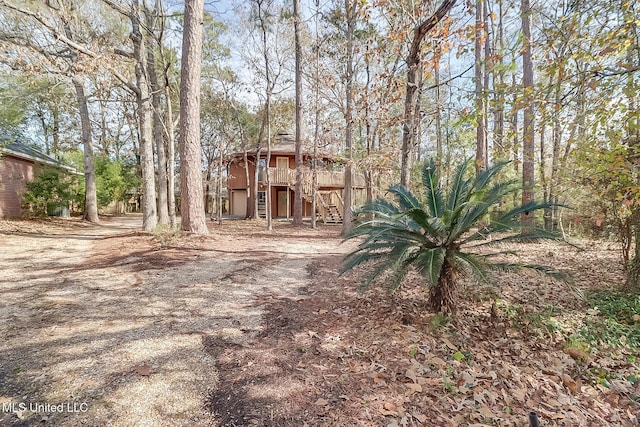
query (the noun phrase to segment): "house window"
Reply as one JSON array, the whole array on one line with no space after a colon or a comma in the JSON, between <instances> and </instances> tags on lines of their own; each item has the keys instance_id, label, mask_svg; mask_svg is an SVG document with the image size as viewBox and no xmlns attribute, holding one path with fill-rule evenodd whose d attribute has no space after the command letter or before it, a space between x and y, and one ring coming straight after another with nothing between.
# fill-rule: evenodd
<instances>
[{"instance_id":1,"label":"house window","mask_svg":"<svg viewBox=\"0 0 640 427\"><path fill-rule=\"evenodd\" d=\"M287 157L277 157L276 160L276 165L277 169L281 169L285 170L289 169L289 158Z\"/></svg>"},{"instance_id":2,"label":"house window","mask_svg":"<svg viewBox=\"0 0 640 427\"><path fill-rule=\"evenodd\" d=\"M258 181L263 181L263 171L266 166L266 160L264 159L260 159L258 165L259 165L258 174Z\"/></svg>"}]
</instances>

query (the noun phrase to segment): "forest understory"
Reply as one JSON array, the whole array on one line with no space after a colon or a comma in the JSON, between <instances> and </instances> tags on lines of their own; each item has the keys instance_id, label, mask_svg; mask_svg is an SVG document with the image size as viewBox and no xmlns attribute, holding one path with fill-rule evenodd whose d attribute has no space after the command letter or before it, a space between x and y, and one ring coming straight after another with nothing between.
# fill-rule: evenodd
<instances>
[{"instance_id":1,"label":"forest understory","mask_svg":"<svg viewBox=\"0 0 640 427\"><path fill-rule=\"evenodd\" d=\"M209 222L210 236L186 236L167 231L140 233L141 216L105 219L99 227L75 220L0 221L1 342L0 347L0 425L77 425L348 426L527 426L529 412L536 411L543 426L635 426L640 422L640 366L637 347L640 318L632 314L614 325L589 298L594 292L616 290L625 282L616 243L573 239L574 246L546 242L519 246L517 261L543 263L571 273L575 285L587 294L587 302L577 298L567 286L531 273L503 273L490 287L464 283L457 316L449 317L429 313L425 290L412 276L395 295L378 286L366 292L358 290L365 268L338 276L342 256L354 246L352 242L341 244L338 227L297 228L277 222L273 233L265 232L264 224L248 221L225 221L222 226ZM50 407L63 404L76 410L52 411ZM51 405L29 410L32 403Z\"/></svg>"}]
</instances>

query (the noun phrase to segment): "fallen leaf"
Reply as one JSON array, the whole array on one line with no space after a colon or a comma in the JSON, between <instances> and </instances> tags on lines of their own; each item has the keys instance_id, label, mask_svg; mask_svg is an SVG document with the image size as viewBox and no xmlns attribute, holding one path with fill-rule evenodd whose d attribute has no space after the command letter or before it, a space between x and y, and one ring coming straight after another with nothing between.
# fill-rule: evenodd
<instances>
[{"instance_id":1,"label":"fallen leaf","mask_svg":"<svg viewBox=\"0 0 640 427\"><path fill-rule=\"evenodd\" d=\"M478 411L482 417L487 418L494 418L495 416L491 409L484 405L480 407Z\"/></svg>"},{"instance_id":2,"label":"fallen leaf","mask_svg":"<svg viewBox=\"0 0 640 427\"><path fill-rule=\"evenodd\" d=\"M525 400L526 393L524 389L513 389L511 392L514 397L521 402L524 402Z\"/></svg>"},{"instance_id":3,"label":"fallen leaf","mask_svg":"<svg viewBox=\"0 0 640 427\"><path fill-rule=\"evenodd\" d=\"M430 357L427 361L428 364L432 364L437 366L442 367L446 366L446 362L442 359L436 356Z\"/></svg>"},{"instance_id":4,"label":"fallen leaf","mask_svg":"<svg viewBox=\"0 0 640 427\"><path fill-rule=\"evenodd\" d=\"M398 407L392 402L385 402L384 404L384 408L389 411L397 412L398 411Z\"/></svg>"},{"instance_id":5,"label":"fallen leaf","mask_svg":"<svg viewBox=\"0 0 640 427\"><path fill-rule=\"evenodd\" d=\"M135 371L138 375L143 376L149 376L151 372L151 366L146 364L147 363L143 363L143 365L137 366L135 369Z\"/></svg>"},{"instance_id":6,"label":"fallen leaf","mask_svg":"<svg viewBox=\"0 0 640 427\"><path fill-rule=\"evenodd\" d=\"M314 404L317 406L326 406L330 403L328 401L322 398L319 398Z\"/></svg>"},{"instance_id":7,"label":"fallen leaf","mask_svg":"<svg viewBox=\"0 0 640 427\"><path fill-rule=\"evenodd\" d=\"M375 384L380 386L384 386L387 384L386 379L387 378L386 375L378 373L374 376L373 380Z\"/></svg>"},{"instance_id":8,"label":"fallen leaf","mask_svg":"<svg viewBox=\"0 0 640 427\"><path fill-rule=\"evenodd\" d=\"M441 337L442 340L448 348L454 351L458 351L458 348L446 338L445 337Z\"/></svg>"},{"instance_id":9,"label":"fallen leaf","mask_svg":"<svg viewBox=\"0 0 640 427\"><path fill-rule=\"evenodd\" d=\"M458 351L452 355L452 358L456 360L456 361L460 361L464 359L465 359L465 355L462 352Z\"/></svg>"},{"instance_id":10,"label":"fallen leaf","mask_svg":"<svg viewBox=\"0 0 640 427\"><path fill-rule=\"evenodd\" d=\"M423 414L419 413L412 413L412 416L421 423L424 424L427 420L427 416Z\"/></svg>"},{"instance_id":11,"label":"fallen leaf","mask_svg":"<svg viewBox=\"0 0 640 427\"><path fill-rule=\"evenodd\" d=\"M578 383L574 380L570 376L566 374L562 374L562 380L563 384L567 387L572 394L577 394L579 391Z\"/></svg>"},{"instance_id":12,"label":"fallen leaf","mask_svg":"<svg viewBox=\"0 0 640 427\"><path fill-rule=\"evenodd\" d=\"M411 383L407 383L409 384L406 384L408 391L407 389L407 394L410 395L414 394L415 393L421 393L422 391L422 386L419 384Z\"/></svg>"},{"instance_id":13,"label":"fallen leaf","mask_svg":"<svg viewBox=\"0 0 640 427\"><path fill-rule=\"evenodd\" d=\"M413 381L414 383L417 382L417 376L416 372L410 369L406 371L405 376Z\"/></svg>"}]
</instances>

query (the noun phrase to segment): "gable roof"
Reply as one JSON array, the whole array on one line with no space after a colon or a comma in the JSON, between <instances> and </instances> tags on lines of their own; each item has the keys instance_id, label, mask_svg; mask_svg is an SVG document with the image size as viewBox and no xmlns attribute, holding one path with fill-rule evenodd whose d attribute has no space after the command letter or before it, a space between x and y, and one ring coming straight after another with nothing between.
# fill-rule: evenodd
<instances>
[{"instance_id":1,"label":"gable roof","mask_svg":"<svg viewBox=\"0 0 640 427\"><path fill-rule=\"evenodd\" d=\"M21 143L13 142L4 147L0 147L0 151L6 155L10 155L15 157L40 163L64 169L75 174L82 174L74 168L31 147Z\"/></svg>"},{"instance_id":2,"label":"gable roof","mask_svg":"<svg viewBox=\"0 0 640 427\"><path fill-rule=\"evenodd\" d=\"M271 156L284 155L295 155L295 138L293 135L286 133L280 133L274 137L271 144ZM313 152L308 141L303 141L302 146L302 151L303 157L313 157ZM319 151L317 155L320 158L330 160L336 160L339 156L323 151ZM229 155L231 159L243 157L244 153L243 151L239 152L236 152ZM267 148L262 146L261 151L261 156L266 156ZM247 150L247 154L255 156L256 150Z\"/></svg>"}]
</instances>

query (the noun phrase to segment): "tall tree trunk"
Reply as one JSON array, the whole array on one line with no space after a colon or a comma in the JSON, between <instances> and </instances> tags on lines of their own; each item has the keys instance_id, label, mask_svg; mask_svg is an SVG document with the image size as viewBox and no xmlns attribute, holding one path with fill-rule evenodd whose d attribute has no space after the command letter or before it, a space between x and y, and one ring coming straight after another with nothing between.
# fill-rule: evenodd
<instances>
[{"instance_id":1,"label":"tall tree trunk","mask_svg":"<svg viewBox=\"0 0 640 427\"><path fill-rule=\"evenodd\" d=\"M483 125L484 133L484 164L486 168L489 164L489 101L490 79L492 68L493 55L491 49L489 25L489 15L488 11L489 7L487 0L483 0L483 26L484 48L483 52L484 56L483 65L484 72L483 79L483 117L484 121Z\"/></svg>"},{"instance_id":2,"label":"tall tree trunk","mask_svg":"<svg viewBox=\"0 0 640 427\"><path fill-rule=\"evenodd\" d=\"M157 158L157 179L158 185L157 189L158 201L158 220L160 224L165 225L170 223L168 210L167 175L167 159L165 147L164 132L161 112L162 110L161 88L158 81L155 59L154 47L150 45L147 48L147 72L152 95L151 99L153 110L153 139L155 143ZM155 17L159 11L151 11L147 8L145 8L147 30L151 35L155 29Z\"/></svg>"},{"instance_id":3,"label":"tall tree trunk","mask_svg":"<svg viewBox=\"0 0 640 427\"><path fill-rule=\"evenodd\" d=\"M476 0L475 21L475 63L474 67L475 93L476 140L476 156L475 161L476 173L478 174L486 168L485 159L485 151L486 147L485 136L484 104L483 71L483 53L482 55L483 45L482 40L485 36L483 14L483 10L484 0Z\"/></svg>"},{"instance_id":4,"label":"tall tree trunk","mask_svg":"<svg viewBox=\"0 0 640 427\"><path fill-rule=\"evenodd\" d=\"M185 2L185 17L183 37L180 95L180 161L182 230L198 234L208 234L204 205L202 174L202 153L200 137L200 88L204 7L203 0L191 0Z\"/></svg>"},{"instance_id":5,"label":"tall tree trunk","mask_svg":"<svg viewBox=\"0 0 640 427\"><path fill-rule=\"evenodd\" d=\"M294 210L293 224L298 226L303 224L303 181L302 137L302 72L301 68L302 54L302 49L300 37L300 0L293 0L294 17L295 49L295 145L295 152L296 174L295 187Z\"/></svg>"},{"instance_id":6,"label":"tall tree trunk","mask_svg":"<svg viewBox=\"0 0 640 427\"><path fill-rule=\"evenodd\" d=\"M369 47L367 44L365 58L366 82L364 88L365 108L364 112L365 120L365 130L366 152L367 159L371 157L373 148L373 140L374 136L372 123L369 98L370 100L370 91L372 78L371 75L371 62L369 59ZM366 198L367 204L373 200L373 169L371 165L367 165L364 172L365 176Z\"/></svg>"},{"instance_id":7,"label":"tall tree trunk","mask_svg":"<svg viewBox=\"0 0 640 427\"><path fill-rule=\"evenodd\" d=\"M84 84L81 77L77 75L72 79L76 92L81 122L81 138L83 143L85 176L85 204L83 218L88 221L95 223L99 222L97 204L96 181L92 140L91 133L91 126L86 95L84 91Z\"/></svg>"},{"instance_id":8,"label":"tall tree trunk","mask_svg":"<svg viewBox=\"0 0 640 427\"><path fill-rule=\"evenodd\" d=\"M220 151L220 155L218 159L218 166L217 170L218 174L216 184L217 182L216 195L216 206L217 208L216 213L216 217L218 225L222 225L223 210L222 201L223 177L223 167L224 157L221 149Z\"/></svg>"},{"instance_id":9,"label":"tall tree trunk","mask_svg":"<svg viewBox=\"0 0 640 427\"><path fill-rule=\"evenodd\" d=\"M60 124L59 109L56 104L52 109L52 117L53 121L52 138L53 141L52 146L52 151L56 156L59 151L60 141Z\"/></svg>"},{"instance_id":10,"label":"tall tree trunk","mask_svg":"<svg viewBox=\"0 0 640 427\"><path fill-rule=\"evenodd\" d=\"M352 223L352 169L351 165L352 159L352 138L353 124L352 113L353 107L352 102L353 92L353 45L354 29L356 17L356 2L352 0L345 0L345 8L347 32L346 37L346 47L347 51L346 68L346 74L345 78L346 82L345 131L345 155L347 162L345 166L344 173L343 210L342 236L346 236L351 231Z\"/></svg>"},{"instance_id":11,"label":"tall tree trunk","mask_svg":"<svg viewBox=\"0 0 640 427\"><path fill-rule=\"evenodd\" d=\"M43 131L44 135L45 150L45 154L49 156L54 155L52 156L57 156L57 153L52 151L51 145L49 141L49 127L46 121L44 111L38 108L36 111L35 115L39 118L41 127Z\"/></svg>"},{"instance_id":12,"label":"tall tree trunk","mask_svg":"<svg viewBox=\"0 0 640 427\"><path fill-rule=\"evenodd\" d=\"M132 3L133 12L129 15L132 25L131 38L133 42L134 49L136 84L136 96L137 100L140 140L140 147L143 193L142 205L143 211L143 230L152 231L157 225L156 197L153 147L151 125L151 107L146 65L145 41L140 28L140 12L138 0Z\"/></svg>"},{"instance_id":13,"label":"tall tree trunk","mask_svg":"<svg viewBox=\"0 0 640 427\"><path fill-rule=\"evenodd\" d=\"M434 83L436 92L435 95L436 110L435 115L436 137L436 167L441 168L443 157L442 125L442 115L441 106L442 104L440 88L440 71L441 51L439 43L435 43L434 68Z\"/></svg>"},{"instance_id":14,"label":"tall tree trunk","mask_svg":"<svg viewBox=\"0 0 640 427\"><path fill-rule=\"evenodd\" d=\"M421 73L421 55L420 46L426 34L438 24L455 4L457 0L444 0L434 14L415 28L413 34L414 35L411 47L406 61L407 65L407 72L406 91L402 135L401 160L401 170L400 183L406 187L409 185L409 177L412 157L411 155L414 142L412 139L414 132L412 128L415 122L413 117L413 113L415 108L419 73Z\"/></svg>"},{"instance_id":15,"label":"tall tree trunk","mask_svg":"<svg viewBox=\"0 0 640 427\"><path fill-rule=\"evenodd\" d=\"M413 126L415 122L413 115L415 110L418 88L418 81L420 81L421 67L420 61L417 57L413 63L408 63L407 80L407 85L405 99L403 127L402 132L403 137L401 151L401 169L400 182L405 188L409 186L410 171L412 166L412 149L414 145L413 136L414 135Z\"/></svg>"},{"instance_id":16,"label":"tall tree trunk","mask_svg":"<svg viewBox=\"0 0 640 427\"><path fill-rule=\"evenodd\" d=\"M561 77L564 75L562 64L558 71L558 77L555 86L553 116L553 129L552 136L553 140L551 172L549 186L549 201L555 205L551 207L550 218L550 228L555 231L558 227L558 217L559 209L557 205L559 201L557 192L558 184L558 174L560 167L560 151L563 132L560 119L559 108L562 101L561 85L562 81Z\"/></svg>"},{"instance_id":17,"label":"tall tree trunk","mask_svg":"<svg viewBox=\"0 0 640 427\"><path fill-rule=\"evenodd\" d=\"M311 225L314 230L317 226L317 217L316 213L317 207L317 161L319 137L320 125L319 94L319 89L320 85L319 78L320 54L320 40L318 28L318 17L320 14L320 0L314 0L316 11L314 16L315 24L315 60L314 79L315 83L314 90L314 115L315 113L314 128L313 153L311 168L312 168L312 192Z\"/></svg>"},{"instance_id":18,"label":"tall tree trunk","mask_svg":"<svg viewBox=\"0 0 640 427\"><path fill-rule=\"evenodd\" d=\"M258 12L258 18L260 22L260 26L262 33L263 51L263 55L265 70L265 115L261 126L260 137L266 129L267 148L265 169L266 177L265 214L267 221L267 230L272 231L273 227L272 222L271 201L271 181L269 172L269 168L271 159L271 97L273 89L271 79L269 63L267 36L266 20L264 15L265 11L263 8L264 4L264 0L257 0Z\"/></svg>"},{"instance_id":19,"label":"tall tree trunk","mask_svg":"<svg viewBox=\"0 0 640 427\"><path fill-rule=\"evenodd\" d=\"M168 76L165 77L165 100L166 104L167 142L167 164L168 180L167 184L168 196L168 211L171 228L176 228L176 216L175 193L175 173L174 169L175 161L175 145L174 134L175 136L173 117L173 111L172 107L170 85L168 79Z\"/></svg>"},{"instance_id":20,"label":"tall tree trunk","mask_svg":"<svg viewBox=\"0 0 640 427\"><path fill-rule=\"evenodd\" d=\"M493 78L494 96L494 128L493 132L494 136L493 144L494 150L494 157L501 160L507 158L508 154L505 147L504 128L505 127L504 118L505 92L503 59L504 51L503 17L502 0L499 0L498 4L499 8L498 15L498 25L497 34L498 52L496 56L497 60L497 67L494 68ZM494 39L494 47L495 45L495 37Z\"/></svg>"},{"instance_id":21,"label":"tall tree trunk","mask_svg":"<svg viewBox=\"0 0 640 427\"><path fill-rule=\"evenodd\" d=\"M269 173L269 166L271 162L271 136L270 113L270 94L268 94L266 104L267 138L266 167L265 166L266 180L266 186L265 209L266 216L267 222L267 230L272 232L273 228L273 224L272 217L271 177Z\"/></svg>"},{"instance_id":22,"label":"tall tree trunk","mask_svg":"<svg viewBox=\"0 0 640 427\"><path fill-rule=\"evenodd\" d=\"M539 173L540 184L543 196L543 202L547 204L550 200L549 191L549 180L547 176L547 170L546 135L546 113L543 106L540 107L542 115L539 128L539 154L540 158ZM543 226L545 230L551 230L551 209L546 207L543 211ZM547 99L545 103L545 104L549 101Z\"/></svg>"},{"instance_id":23,"label":"tall tree trunk","mask_svg":"<svg viewBox=\"0 0 640 427\"><path fill-rule=\"evenodd\" d=\"M634 75L630 73L627 78L626 90L628 105L626 136L628 148L628 156L631 163L637 162L637 157L640 150L640 104L639 91L640 87ZM635 248L633 257L628 264L626 287L633 291L638 292L640 289L640 209L637 203L633 203L631 218L633 226L633 231ZM640 43L640 33L638 30L638 21L632 18L638 16L637 3L627 3L621 2L621 9L625 11L625 22L630 22L632 26L630 32L633 38L633 44L636 48L627 50L627 62L631 64L634 63L640 63L640 52L637 47ZM634 59L634 52L636 56Z\"/></svg>"},{"instance_id":24,"label":"tall tree trunk","mask_svg":"<svg viewBox=\"0 0 640 427\"><path fill-rule=\"evenodd\" d=\"M255 164L254 173L254 202L253 217L257 219L259 216L259 194L258 196L259 188L259 180L260 158L262 149L259 142L256 148ZM266 167L263 173L267 173ZM258 140L260 141L260 136Z\"/></svg>"},{"instance_id":25,"label":"tall tree trunk","mask_svg":"<svg viewBox=\"0 0 640 427\"><path fill-rule=\"evenodd\" d=\"M533 72L530 21L531 10L529 0L522 0L521 7L521 12L522 28L524 39L524 43L522 56L523 60L523 94L525 102L523 125L523 137L522 198L523 205L534 201L534 157L535 147L534 142L535 130L534 126L535 112L533 94ZM523 232L532 232L535 226L535 218L533 212L525 212L521 218L523 228Z\"/></svg>"},{"instance_id":26,"label":"tall tree trunk","mask_svg":"<svg viewBox=\"0 0 640 427\"><path fill-rule=\"evenodd\" d=\"M244 149L243 152L243 159L244 163L246 186L245 185L246 198L246 202L245 219L250 218L250 208L251 204L250 191L250 180L249 165L248 154L247 149L243 142ZM257 163L255 167L257 170Z\"/></svg>"}]
</instances>

